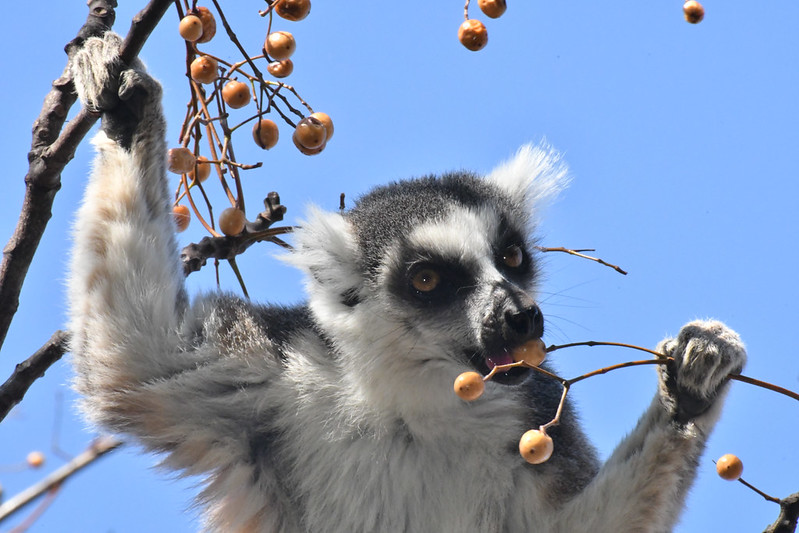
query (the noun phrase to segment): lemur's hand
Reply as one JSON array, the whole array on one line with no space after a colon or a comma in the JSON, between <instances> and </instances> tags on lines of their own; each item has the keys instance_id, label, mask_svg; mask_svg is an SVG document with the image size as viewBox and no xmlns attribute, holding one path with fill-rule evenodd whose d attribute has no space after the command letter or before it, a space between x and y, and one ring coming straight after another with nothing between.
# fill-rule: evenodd
<instances>
[{"instance_id":1,"label":"lemur's hand","mask_svg":"<svg viewBox=\"0 0 799 533\"><path fill-rule=\"evenodd\" d=\"M74 55L70 64L70 68L79 99L90 110L103 113L103 128L107 135L128 149L131 145L139 124L151 130L154 121L162 121L160 104L162 91L158 82L148 75L140 61L136 60L129 66L123 64L118 56L122 39L116 34L109 32L102 38L89 38Z\"/></svg>"},{"instance_id":2,"label":"lemur's hand","mask_svg":"<svg viewBox=\"0 0 799 533\"><path fill-rule=\"evenodd\" d=\"M745 347L737 334L722 323L715 321L695 321L684 326L676 338L663 341L658 347L658 351L674 359L673 363L660 366L661 396L664 404L677 422L687 422L703 414L711 408L727 382L727 377L732 373L740 373L746 361Z\"/></svg>"}]
</instances>

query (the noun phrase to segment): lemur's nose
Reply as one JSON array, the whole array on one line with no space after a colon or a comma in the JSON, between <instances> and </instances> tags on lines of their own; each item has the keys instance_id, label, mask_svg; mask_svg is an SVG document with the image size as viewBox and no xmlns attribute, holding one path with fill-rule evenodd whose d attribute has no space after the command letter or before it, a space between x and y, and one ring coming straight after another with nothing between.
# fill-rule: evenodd
<instances>
[{"instance_id":1,"label":"lemur's nose","mask_svg":"<svg viewBox=\"0 0 799 533\"><path fill-rule=\"evenodd\" d=\"M543 315L537 305L531 304L519 310L507 310L505 313L505 321L508 328L512 333L520 339L537 338L543 337L544 327Z\"/></svg>"}]
</instances>

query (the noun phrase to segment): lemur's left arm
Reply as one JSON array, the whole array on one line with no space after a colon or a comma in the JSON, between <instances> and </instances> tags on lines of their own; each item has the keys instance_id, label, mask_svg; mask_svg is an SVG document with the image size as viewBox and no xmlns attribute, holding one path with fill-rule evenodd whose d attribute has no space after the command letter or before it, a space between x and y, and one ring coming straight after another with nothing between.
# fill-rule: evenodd
<instances>
[{"instance_id":1,"label":"lemur's left arm","mask_svg":"<svg viewBox=\"0 0 799 533\"><path fill-rule=\"evenodd\" d=\"M561 510L558 531L614 531L655 533L671 531L678 518L708 436L719 417L723 400L728 388L728 374L742 371L746 358L744 346L737 334L719 322L698 320L683 327L677 338L662 342L658 348L661 353L674 358L674 364L659 366L659 392L633 432L622 441L591 483Z\"/></svg>"},{"instance_id":2,"label":"lemur's left arm","mask_svg":"<svg viewBox=\"0 0 799 533\"><path fill-rule=\"evenodd\" d=\"M168 460L172 466L197 471L226 467L225 462L247 462L254 417L258 415L252 401L253 392L262 390L280 369L276 358L262 357L273 348L263 330L256 308L236 298L216 296L189 307L186 298L166 180L165 124L161 107L161 88L138 61L130 66L120 65L117 56L120 38L110 32L103 38L90 38L76 54L71 67L79 95L84 105L102 113L102 130L94 140L97 154L85 198L77 216L69 289L73 359L76 370L75 387L84 395L83 406L92 419L110 429L135 435L150 448L171 453Z\"/></svg>"}]
</instances>

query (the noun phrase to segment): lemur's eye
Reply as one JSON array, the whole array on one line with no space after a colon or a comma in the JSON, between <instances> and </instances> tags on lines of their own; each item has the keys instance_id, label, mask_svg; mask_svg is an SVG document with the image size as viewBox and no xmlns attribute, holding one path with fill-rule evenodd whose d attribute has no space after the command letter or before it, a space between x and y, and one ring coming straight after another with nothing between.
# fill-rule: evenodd
<instances>
[{"instance_id":1,"label":"lemur's eye","mask_svg":"<svg viewBox=\"0 0 799 533\"><path fill-rule=\"evenodd\" d=\"M506 266L513 268L517 268L522 265L524 258L524 251L517 245L511 245L504 249L501 254L501 259Z\"/></svg>"},{"instance_id":2,"label":"lemur's eye","mask_svg":"<svg viewBox=\"0 0 799 533\"><path fill-rule=\"evenodd\" d=\"M423 293L428 293L436 289L441 281L441 277L438 272L430 268L421 268L412 275L411 280L411 284L413 288Z\"/></svg>"}]
</instances>

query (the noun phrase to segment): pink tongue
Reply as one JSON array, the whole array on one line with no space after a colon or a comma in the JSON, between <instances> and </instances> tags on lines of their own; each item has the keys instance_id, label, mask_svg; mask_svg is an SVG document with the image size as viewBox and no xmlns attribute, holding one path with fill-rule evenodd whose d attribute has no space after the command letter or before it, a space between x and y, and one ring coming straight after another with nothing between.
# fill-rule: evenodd
<instances>
[{"instance_id":1,"label":"pink tongue","mask_svg":"<svg viewBox=\"0 0 799 533\"><path fill-rule=\"evenodd\" d=\"M486 358L486 363L490 371L495 367L514 363L513 358L510 353L503 351L504 352L496 353L491 355Z\"/></svg>"}]
</instances>

